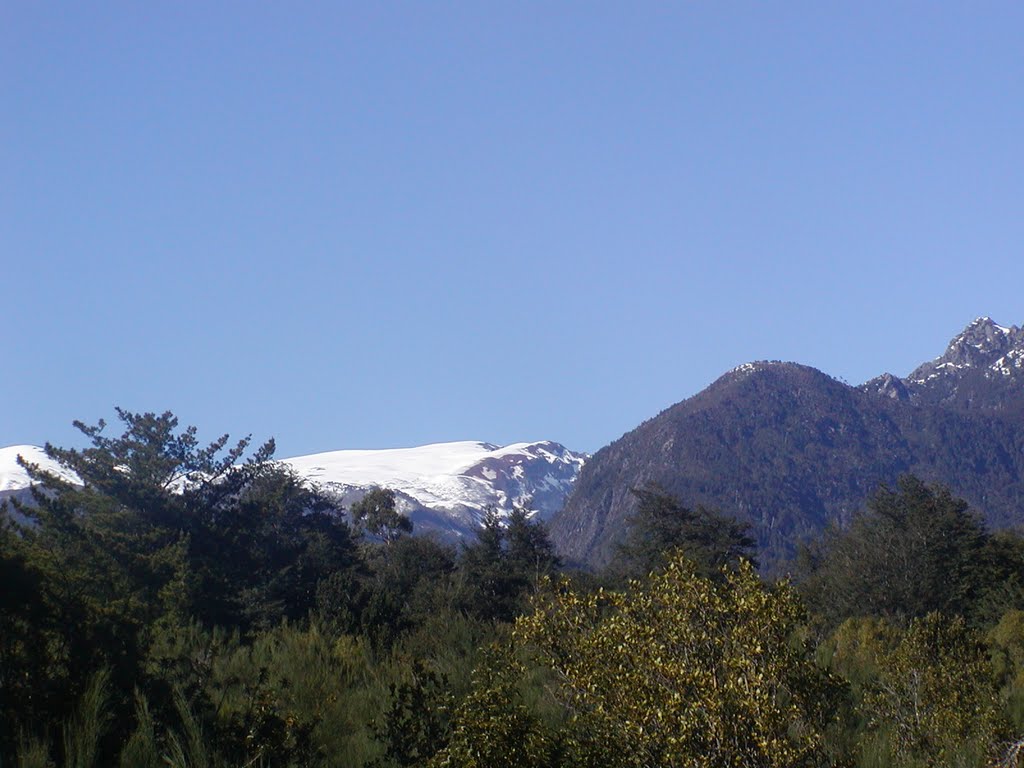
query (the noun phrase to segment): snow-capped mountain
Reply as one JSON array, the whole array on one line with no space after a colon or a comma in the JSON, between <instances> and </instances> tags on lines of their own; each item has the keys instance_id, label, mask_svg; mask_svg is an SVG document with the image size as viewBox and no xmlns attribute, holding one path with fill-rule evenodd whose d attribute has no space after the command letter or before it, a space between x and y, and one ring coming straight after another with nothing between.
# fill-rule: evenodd
<instances>
[{"instance_id":1,"label":"snow-capped mountain","mask_svg":"<svg viewBox=\"0 0 1024 768\"><path fill-rule=\"evenodd\" d=\"M342 450L280 460L300 475L339 497L346 508L373 487L386 487L395 491L399 510L410 517L419 530L432 530L461 535L473 530L488 507L507 513L516 505L529 504L532 511L545 520L562 507L587 456L550 441L518 443L502 447L482 442L464 441L388 450ZM18 455L74 482L75 478L49 459L41 448L25 445L0 449L0 494L8 495L25 489L31 484L27 473L16 461Z\"/></svg>"},{"instance_id":2,"label":"snow-capped mountain","mask_svg":"<svg viewBox=\"0 0 1024 768\"><path fill-rule=\"evenodd\" d=\"M979 317L950 342L944 354L932 361L919 366L907 378L908 383L919 387L943 378L953 380L967 370L981 370L987 378L1012 376L1015 371L1024 373L1024 330L1016 326L1007 327L996 324L990 317Z\"/></svg>"},{"instance_id":3,"label":"snow-capped mountain","mask_svg":"<svg viewBox=\"0 0 1024 768\"><path fill-rule=\"evenodd\" d=\"M921 365L903 379L887 373L862 385L862 389L920 405L941 405L1013 415L1024 405L1024 327L998 325L990 317L979 317L950 341L945 352L937 358Z\"/></svg>"},{"instance_id":4,"label":"snow-capped mountain","mask_svg":"<svg viewBox=\"0 0 1024 768\"><path fill-rule=\"evenodd\" d=\"M508 513L513 506L527 504L544 520L562 507L587 457L550 441L514 444L502 447L480 442L464 441L428 445L414 448L383 450L344 450L291 458L282 460L304 477L337 494L347 507L372 487L386 487L395 491L400 511L409 516L420 530L432 529L459 534L474 530L487 507Z\"/></svg>"}]
</instances>

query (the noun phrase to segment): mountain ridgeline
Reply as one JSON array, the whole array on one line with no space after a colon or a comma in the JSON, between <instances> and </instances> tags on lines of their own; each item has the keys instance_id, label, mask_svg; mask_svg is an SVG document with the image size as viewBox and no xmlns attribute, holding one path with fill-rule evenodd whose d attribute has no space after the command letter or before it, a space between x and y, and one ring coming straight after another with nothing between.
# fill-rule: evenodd
<instances>
[{"instance_id":1,"label":"mountain ridgeline","mask_svg":"<svg viewBox=\"0 0 1024 768\"><path fill-rule=\"evenodd\" d=\"M702 392L671 407L596 453L586 464L564 509L551 520L551 534L567 560L599 567L610 560L637 505L632 489L657 485L692 506L703 505L750 523L765 566L774 568L794 554L798 543L816 537L831 523L845 524L880 484L893 484L904 472L947 485L979 511L993 528L1009 527L1024 522L1024 329L999 326L988 318L979 318L951 341L945 353L901 379L888 373L855 388L808 367L791 363L765 362L745 364L727 373Z\"/></svg>"},{"instance_id":2,"label":"mountain ridgeline","mask_svg":"<svg viewBox=\"0 0 1024 768\"><path fill-rule=\"evenodd\" d=\"M397 511L410 519L419 533L431 532L448 540L474 539L489 509L506 518L515 508L527 506L544 521L561 508L586 457L550 440L500 446L476 441L461 441L408 448L377 450L341 450L283 459L279 462L329 494L340 507L348 509L374 488L388 488L393 492ZM73 483L82 482L34 445L0 447L0 506L6 497L29 502L31 481L28 472L18 463L18 456Z\"/></svg>"}]
</instances>

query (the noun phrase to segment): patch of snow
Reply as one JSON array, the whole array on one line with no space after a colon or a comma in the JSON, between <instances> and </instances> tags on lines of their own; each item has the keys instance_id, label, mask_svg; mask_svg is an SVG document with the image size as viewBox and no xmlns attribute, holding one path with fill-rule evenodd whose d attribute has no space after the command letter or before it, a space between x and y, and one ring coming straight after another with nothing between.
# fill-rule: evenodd
<instances>
[{"instance_id":1,"label":"patch of snow","mask_svg":"<svg viewBox=\"0 0 1024 768\"><path fill-rule=\"evenodd\" d=\"M385 487L394 490L405 511L426 510L450 519L456 527L470 523L486 509L492 507L504 512L532 497L544 515L551 515L563 503L586 459L585 455L571 452L559 444L546 441L514 443L503 447L477 441L463 441L392 450L341 450L279 460L301 476L342 497L357 498L371 487ZM12 446L0 450L0 491L16 491L29 487L31 483L27 473L16 461L18 455L72 482L79 480L51 461L40 448L33 446Z\"/></svg>"},{"instance_id":2,"label":"patch of snow","mask_svg":"<svg viewBox=\"0 0 1024 768\"><path fill-rule=\"evenodd\" d=\"M299 474L332 491L343 492L359 488L386 487L405 495L426 507L445 508L464 506L480 509L490 506L504 507L510 504L507 494L493 484L503 474L511 480L524 482L528 476L523 464L541 462L541 466L563 466L567 478L574 478L583 462L583 458L569 452L562 456L556 452L561 447L548 442L523 442L500 447L476 441L463 441L428 445L412 448L377 450L344 450L290 458L282 460ZM543 480L536 489L543 490L546 485Z\"/></svg>"},{"instance_id":3,"label":"patch of snow","mask_svg":"<svg viewBox=\"0 0 1024 768\"><path fill-rule=\"evenodd\" d=\"M69 482L78 482L79 478L73 473L67 470L48 457L42 448L30 445L18 445L0 448L0 491L16 491L26 489L32 484L28 474L23 467L18 464L17 459L19 455L31 464L38 464L41 469L52 473Z\"/></svg>"},{"instance_id":4,"label":"patch of snow","mask_svg":"<svg viewBox=\"0 0 1024 768\"><path fill-rule=\"evenodd\" d=\"M751 373L757 371L759 366L755 363L748 362L740 365L732 369L729 373L735 373L739 374L746 373Z\"/></svg>"}]
</instances>

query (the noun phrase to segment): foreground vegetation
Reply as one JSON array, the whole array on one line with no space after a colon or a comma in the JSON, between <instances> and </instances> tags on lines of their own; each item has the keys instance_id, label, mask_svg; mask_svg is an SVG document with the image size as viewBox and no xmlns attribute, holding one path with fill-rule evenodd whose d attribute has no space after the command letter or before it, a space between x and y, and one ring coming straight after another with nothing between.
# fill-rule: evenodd
<instances>
[{"instance_id":1,"label":"foreground vegetation","mask_svg":"<svg viewBox=\"0 0 1024 768\"><path fill-rule=\"evenodd\" d=\"M32 504L19 504L0 524L0 762L20 766L439 766L495 768L537 766L982 766L1004 757L1024 728L1024 541L1012 533L990 534L960 499L911 477L876 494L863 514L804 552L793 582L767 583L751 562L753 543L742 526L709 510L691 509L656 488L638 489L639 510L615 562L602 574L563 574L543 527L519 509L505 522L488 515L477 540L457 548L411 533L388 490L376 489L348 511L271 460L273 446L229 445L226 436L205 447L171 415L119 413L123 434L108 438L105 425L78 425L91 442L87 450L46 449L85 482L80 487L30 467L38 483Z\"/></svg>"}]
</instances>

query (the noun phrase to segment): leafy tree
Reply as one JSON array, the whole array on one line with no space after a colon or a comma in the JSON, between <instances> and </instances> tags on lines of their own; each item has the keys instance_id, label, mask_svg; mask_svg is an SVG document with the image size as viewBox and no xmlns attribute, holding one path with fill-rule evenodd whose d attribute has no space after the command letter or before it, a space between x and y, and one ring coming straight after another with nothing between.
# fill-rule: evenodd
<instances>
[{"instance_id":1,"label":"leafy tree","mask_svg":"<svg viewBox=\"0 0 1024 768\"><path fill-rule=\"evenodd\" d=\"M484 765L472 747L489 738L503 744L510 738L523 746L518 761L501 764L523 766L544 765L553 753L543 747L554 742L566 764L596 766L694 766L717 765L774 766L812 765L824 760L823 729L831 715L839 684L815 665L807 649L794 638L804 613L794 592L784 584L770 589L763 584L746 562L715 580L702 576L695 564L676 552L665 569L623 591L579 594L563 584L541 592L534 600L534 612L517 620L515 636L521 647L532 652L534 662L549 670L568 718L557 738L539 728L517 701L509 676L522 669L514 658L481 676L458 718L452 744L434 764L458 766ZM460 746L463 729L473 735Z\"/></svg>"},{"instance_id":2,"label":"leafy tree","mask_svg":"<svg viewBox=\"0 0 1024 768\"><path fill-rule=\"evenodd\" d=\"M864 706L874 731L880 734L894 766L943 765L985 766L1007 734L1006 725L1000 715L998 701L985 648L977 635L968 629L961 618L947 618L935 612L912 621L896 648L880 655L878 680L865 698Z\"/></svg>"},{"instance_id":3,"label":"leafy tree","mask_svg":"<svg viewBox=\"0 0 1024 768\"><path fill-rule=\"evenodd\" d=\"M370 637L378 648L389 648L403 635L452 606L456 598L455 578L456 556L454 548L428 536L422 537L403 536L388 544L381 542L364 542L361 549L361 565L360 569L337 574L322 581L318 588L317 613L319 620L337 632L362 634Z\"/></svg>"},{"instance_id":4,"label":"leafy tree","mask_svg":"<svg viewBox=\"0 0 1024 768\"><path fill-rule=\"evenodd\" d=\"M385 746L384 757L378 762L382 766L398 766L406 768L423 765L446 745L450 737L454 700L447 677L428 668L420 659L413 660L410 680L399 684L392 683L390 687L390 705L373 727L375 737Z\"/></svg>"},{"instance_id":5,"label":"leafy tree","mask_svg":"<svg viewBox=\"0 0 1024 768\"><path fill-rule=\"evenodd\" d=\"M847 530L831 530L817 547L804 553L802 588L812 608L834 624L849 616L871 615L905 620L937 611L952 615L969 615L978 607L991 579L993 559L990 540L979 517L969 511L967 503L953 496L947 488L929 485L910 475L902 477L896 490L882 486L869 501L867 512L856 517Z\"/></svg>"},{"instance_id":6,"label":"leafy tree","mask_svg":"<svg viewBox=\"0 0 1024 768\"><path fill-rule=\"evenodd\" d=\"M474 687L456 710L453 729L447 745L429 761L428 768L523 768L552 765L556 754L556 744L550 732L524 702L518 685L524 669L509 649L496 646L489 649L479 667L474 671Z\"/></svg>"},{"instance_id":7,"label":"leafy tree","mask_svg":"<svg viewBox=\"0 0 1024 768\"><path fill-rule=\"evenodd\" d=\"M413 525L411 520L397 511L395 495L393 490L382 488L374 488L365 494L359 501L352 505L350 513L355 524L389 544L395 541L402 535L413 532Z\"/></svg>"},{"instance_id":8,"label":"leafy tree","mask_svg":"<svg viewBox=\"0 0 1024 768\"><path fill-rule=\"evenodd\" d=\"M1024 731L1024 610L1012 609L1005 613L995 625L988 630L986 638L989 647L995 680L1000 689L1001 698L1006 702L1007 713L1011 719L1014 727L1019 732Z\"/></svg>"},{"instance_id":9,"label":"leafy tree","mask_svg":"<svg viewBox=\"0 0 1024 768\"><path fill-rule=\"evenodd\" d=\"M631 490L637 500L637 509L630 519L626 538L619 548L611 569L622 577L633 578L645 575L665 565L669 553L679 550L695 563L703 575L718 578L724 566L735 567L743 558L753 563L753 553L756 542L749 534L749 526L734 519L699 506L695 509L687 508L675 497L657 486Z\"/></svg>"}]
</instances>

